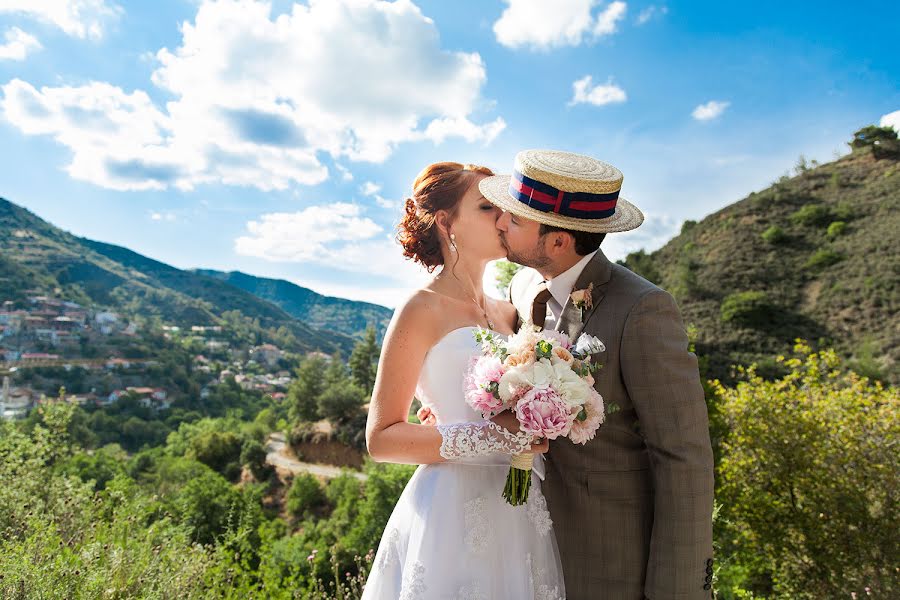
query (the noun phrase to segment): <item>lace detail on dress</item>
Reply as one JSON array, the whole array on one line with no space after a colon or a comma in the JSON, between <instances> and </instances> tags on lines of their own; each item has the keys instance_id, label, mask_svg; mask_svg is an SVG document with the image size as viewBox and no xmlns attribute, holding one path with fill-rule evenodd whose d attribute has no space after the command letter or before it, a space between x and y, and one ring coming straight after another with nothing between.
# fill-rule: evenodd
<instances>
[{"instance_id":1,"label":"lace detail on dress","mask_svg":"<svg viewBox=\"0 0 900 600\"><path fill-rule=\"evenodd\" d=\"M383 541L382 553L378 560L377 567L382 574L389 568L395 566L398 562L399 554L398 545L400 537L400 533L396 528L392 528L391 530Z\"/></svg>"},{"instance_id":2,"label":"lace detail on dress","mask_svg":"<svg viewBox=\"0 0 900 600\"><path fill-rule=\"evenodd\" d=\"M547 506L546 498L540 493L533 489L526 504L526 511L528 518L540 535L544 536L549 533L552 527L552 521Z\"/></svg>"},{"instance_id":3,"label":"lace detail on dress","mask_svg":"<svg viewBox=\"0 0 900 600\"><path fill-rule=\"evenodd\" d=\"M524 432L514 434L490 421L438 425L437 428L442 437L440 452L441 456L449 460L459 458L488 455L493 453L518 454L530 449L532 436Z\"/></svg>"},{"instance_id":4,"label":"lace detail on dress","mask_svg":"<svg viewBox=\"0 0 900 600\"><path fill-rule=\"evenodd\" d=\"M527 570L531 573L532 581L532 586L534 593L534 600L565 600L560 591L558 584L552 587L545 583L548 577L547 568L536 569L533 563L531 553L527 553L526 560Z\"/></svg>"},{"instance_id":5,"label":"lace detail on dress","mask_svg":"<svg viewBox=\"0 0 900 600\"><path fill-rule=\"evenodd\" d=\"M479 497L467 502L464 507L464 518L466 531L465 538L465 543L472 552L477 554L484 552L491 540L493 533L491 524L485 515L485 498Z\"/></svg>"},{"instance_id":6,"label":"lace detail on dress","mask_svg":"<svg viewBox=\"0 0 900 600\"><path fill-rule=\"evenodd\" d=\"M473 583L473 584L466 585L461 588L458 596L458 600L488 600L488 597L477 584Z\"/></svg>"},{"instance_id":7,"label":"lace detail on dress","mask_svg":"<svg viewBox=\"0 0 900 600\"><path fill-rule=\"evenodd\" d=\"M427 589L424 580L425 567L421 562L416 561L410 570L405 573L400 592L399 600L425 600L425 593Z\"/></svg>"}]
</instances>

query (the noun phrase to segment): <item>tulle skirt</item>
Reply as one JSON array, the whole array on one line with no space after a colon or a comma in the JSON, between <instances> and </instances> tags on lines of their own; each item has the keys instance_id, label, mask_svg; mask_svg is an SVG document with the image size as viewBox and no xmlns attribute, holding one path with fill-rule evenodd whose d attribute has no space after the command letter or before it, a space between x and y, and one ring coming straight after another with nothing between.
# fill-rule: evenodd
<instances>
[{"instance_id":1,"label":"tulle skirt","mask_svg":"<svg viewBox=\"0 0 900 600\"><path fill-rule=\"evenodd\" d=\"M561 600L565 597L563 577L552 524L537 476L533 476L528 503L516 507L508 505L501 495L509 468L507 460L500 464L488 465L459 464L451 462L420 466L411 478L398 501L384 531L362 598L366 600L479 600L509 599L524 600Z\"/></svg>"}]
</instances>

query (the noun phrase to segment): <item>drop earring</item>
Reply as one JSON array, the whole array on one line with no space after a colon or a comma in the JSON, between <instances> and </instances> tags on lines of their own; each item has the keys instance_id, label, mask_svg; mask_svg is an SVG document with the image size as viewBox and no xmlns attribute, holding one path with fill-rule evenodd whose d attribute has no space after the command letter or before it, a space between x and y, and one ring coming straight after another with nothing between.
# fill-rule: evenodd
<instances>
[{"instance_id":1,"label":"drop earring","mask_svg":"<svg viewBox=\"0 0 900 600\"><path fill-rule=\"evenodd\" d=\"M451 233L450 236L450 247L451 251L455 253L456 252L458 251L457 246L455 242L455 238L456 238L455 234Z\"/></svg>"}]
</instances>

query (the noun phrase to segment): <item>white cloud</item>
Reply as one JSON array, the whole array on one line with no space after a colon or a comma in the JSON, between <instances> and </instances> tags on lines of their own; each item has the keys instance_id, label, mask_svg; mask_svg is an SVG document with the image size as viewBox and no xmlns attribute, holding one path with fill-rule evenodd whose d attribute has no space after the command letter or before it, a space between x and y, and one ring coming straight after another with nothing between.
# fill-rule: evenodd
<instances>
[{"instance_id":1,"label":"white cloud","mask_svg":"<svg viewBox=\"0 0 900 600\"><path fill-rule=\"evenodd\" d=\"M569 105L584 103L592 104L596 106L600 106L608 104L625 102L627 98L626 92L620 87L614 84L611 78L604 84L592 86L592 77L588 75L573 82L573 97Z\"/></svg>"},{"instance_id":2,"label":"white cloud","mask_svg":"<svg viewBox=\"0 0 900 600\"><path fill-rule=\"evenodd\" d=\"M879 125L882 127L891 127L900 133L900 110L887 114L881 117Z\"/></svg>"},{"instance_id":3,"label":"white cloud","mask_svg":"<svg viewBox=\"0 0 900 600\"><path fill-rule=\"evenodd\" d=\"M354 177L351 171L344 166L338 163L334 163L336 168L341 175L341 179L344 181L353 181Z\"/></svg>"},{"instance_id":4,"label":"white cloud","mask_svg":"<svg viewBox=\"0 0 900 600\"><path fill-rule=\"evenodd\" d=\"M316 184L327 178L329 172L316 155L324 153L357 161L381 162L388 158L398 144L424 140L441 141L452 134L468 141L490 142L505 125L501 118L479 126L471 116L487 104L480 94L487 75L479 54L442 50L436 26L409 0L311 0L273 18L270 4L245 0L203 2L193 22L182 23L182 44L173 50L164 47L156 55L159 65L151 78L154 84L173 99L162 109L147 101L144 136L110 136L104 119L80 123L65 114L72 106L105 105L116 113L136 97L147 98L141 90L130 94L111 85L94 83L87 86L36 89L17 79L4 86L6 118L25 132L53 135L74 152L69 172L78 178L116 189L189 189L204 183L253 186L264 190L284 189L294 184ZM76 129L92 138L90 145L73 133ZM130 152L123 157L120 146L127 140ZM347 180L348 169L337 167Z\"/></svg>"},{"instance_id":5,"label":"white cloud","mask_svg":"<svg viewBox=\"0 0 900 600\"><path fill-rule=\"evenodd\" d=\"M235 249L238 254L257 257L272 261L283 262L327 261L334 253L336 248L344 247L350 243L358 243L372 238L384 230L369 218L362 216L360 206L346 203L336 203L327 205L312 206L295 213L271 213L262 215L259 219L247 223L248 235L239 237L235 242Z\"/></svg>"},{"instance_id":6,"label":"white cloud","mask_svg":"<svg viewBox=\"0 0 900 600\"><path fill-rule=\"evenodd\" d=\"M24 60L31 51L42 49L40 42L33 36L16 27L12 27L4 33L5 44L0 45L0 60L15 60L19 61Z\"/></svg>"},{"instance_id":7,"label":"white cloud","mask_svg":"<svg viewBox=\"0 0 900 600\"><path fill-rule=\"evenodd\" d=\"M115 86L97 82L78 87L35 88L25 81L14 79L2 87L4 96L0 105L7 119L25 133L32 135L50 135L73 151L73 158L67 169L71 176L114 189L162 189L166 181L176 179L185 168L165 145L171 130L171 120L156 108L145 92L139 90L129 94Z\"/></svg>"},{"instance_id":8,"label":"white cloud","mask_svg":"<svg viewBox=\"0 0 900 600\"><path fill-rule=\"evenodd\" d=\"M627 6L625 2L617 1L611 3L596 16L591 13L598 0L557 0L550 2L543 0L506 0L508 6L493 26L496 38L502 45L513 48L528 46L540 49L562 46L577 46L585 40L591 40L614 33L617 28L617 24L624 16Z\"/></svg>"},{"instance_id":9,"label":"white cloud","mask_svg":"<svg viewBox=\"0 0 900 600\"><path fill-rule=\"evenodd\" d=\"M597 16L595 25L593 31L594 35L599 37L617 32L617 23L624 18L627 8L626 2L614 1L604 10Z\"/></svg>"},{"instance_id":10,"label":"white cloud","mask_svg":"<svg viewBox=\"0 0 900 600\"><path fill-rule=\"evenodd\" d=\"M640 227L632 231L608 235L602 245L603 250L609 259L614 261L624 259L628 254L642 249L650 252L658 249L679 233L681 224L678 220L671 216L664 214L658 214L644 210L645 219Z\"/></svg>"},{"instance_id":11,"label":"white cloud","mask_svg":"<svg viewBox=\"0 0 900 600\"><path fill-rule=\"evenodd\" d=\"M377 194L381 191L382 187L381 185L370 181L366 181L360 188L361 193L367 196L373 196Z\"/></svg>"},{"instance_id":12,"label":"white cloud","mask_svg":"<svg viewBox=\"0 0 900 600\"><path fill-rule=\"evenodd\" d=\"M648 22L656 16L662 16L668 13L668 8L665 6L659 6L651 5L640 12L637 17L635 23L640 26Z\"/></svg>"},{"instance_id":13,"label":"white cloud","mask_svg":"<svg viewBox=\"0 0 900 600\"><path fill-rule=\"evenodd\" d=\"M1 0L0 5L0 13L11 13L20 14L56 26L70 36L98 40L103 37L105 27L108 22L119 18L123 11L117 4L103 0Z\"/></svg>"},{"instance_id":14,"label":"white cloud","mask_svg":"<svg viewBox=\"0 0 900 600\"><path fill-rule=\"evenodd\" d=\"M155 212L151 212L150 217L152 221L161 222L175 222L177 219L176 215L172 212Z\"/></svg>"},{"instance_id":15,"label":"white cloud","mask_svg":"<svg viewBox=\"0 0 900 600\"><path fill-rule=\"evenodd\" d=\"M697 106L692 113L692 117L696 120L701 121L706 121L714 119L720 116L730 104L731 102L710 100L709 102Z\"/></svg>"},{"instance_id":16,"label":"white cloud","mask_svg":"<svg viewBox=\"0 0 900 600\"><path fill-rule=\"evenodd\" d=\"M360 188L361 193L374 199L377 205L382 208L389 209L395 209L399 207L399 203L395 201L387 199L380 195L380 193L382 186L373 182L367 181Z\"/></svg>"}]
</instances>

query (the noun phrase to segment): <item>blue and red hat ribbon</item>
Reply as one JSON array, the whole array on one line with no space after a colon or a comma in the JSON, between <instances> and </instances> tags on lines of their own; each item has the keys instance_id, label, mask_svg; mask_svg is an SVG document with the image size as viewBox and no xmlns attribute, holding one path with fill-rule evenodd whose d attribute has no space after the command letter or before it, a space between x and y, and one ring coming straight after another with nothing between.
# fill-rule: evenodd
<instances>
[{"instance_id":1,"label":"blue and red hat ribbon","mask_svg":"<svg viewBox=\"0 0 900 600\"><path fill-rule=\"evenodd\" d=\"M619 191L601 194L582 192L565 192L545 183L527 177L515 170L510 180L509 192L512 197L534 209L544 212L552 212L565 216L586 219L599 219L611 217L615 212Z\"/></svg>"}]
</instances>

